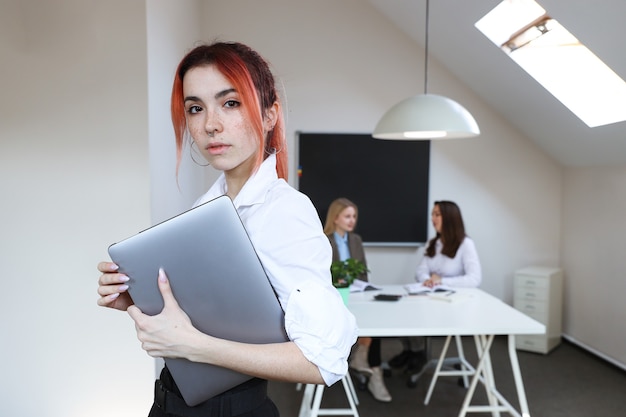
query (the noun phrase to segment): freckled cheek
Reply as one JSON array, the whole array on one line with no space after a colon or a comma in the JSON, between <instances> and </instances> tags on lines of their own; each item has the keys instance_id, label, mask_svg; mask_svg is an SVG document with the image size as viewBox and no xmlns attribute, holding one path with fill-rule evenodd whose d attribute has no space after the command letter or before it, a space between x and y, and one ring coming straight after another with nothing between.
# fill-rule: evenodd
<instances>
[{"instance_id":1,"label":"freckled cheek","mask_svg":"<svg viewBox=\"0 0 626 417\"><path fill-rule=\"evenodd\" d=\"M193 139L197 141L198 140L202 137L203 130L202 127L197 124L188 124L188 130Z\"/></svg>"},{"instance_id":2,"label":"freckled cheek","mask_svg":"<svg viewBox=\"0 0 626 417\"><path fill-rule=\"evenodd\" d=\"M255 132L252 126L248 123L243 120L234 121L231 125L232 130L238 132L247 138L252 138L255 136Z\"/></svg>"}]
</instances>

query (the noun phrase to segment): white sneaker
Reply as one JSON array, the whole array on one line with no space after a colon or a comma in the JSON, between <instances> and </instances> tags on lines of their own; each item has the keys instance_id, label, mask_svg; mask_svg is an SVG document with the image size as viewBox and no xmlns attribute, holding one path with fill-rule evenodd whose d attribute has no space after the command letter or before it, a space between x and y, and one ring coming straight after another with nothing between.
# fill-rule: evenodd
<instances>
[{"instance_id":1,"label":"white sneaker","mask_svg":"<svg viewBox=\"0 0 626 417\"><path fill-rule=\"evenodd\" d=\"M356 344L349 361L349 367L353 369L358 372L364 373L368 375L372 375L372 370L369 365L367 358L368 352L368 348L365 346L360 344Z\"/></svg>"},{"instance_id":2,"label":"white sneaker","mask_svg":"<svg viewBox=\"0 0 626 417\"><path fill-rule=\"evenodd\" d=\"M372 373L367 386L369 390L375 399L382 402L391 402L392 398L387 389L384 383L382 369L379 367L371 367Z\"/></svg>"}]
</instances>

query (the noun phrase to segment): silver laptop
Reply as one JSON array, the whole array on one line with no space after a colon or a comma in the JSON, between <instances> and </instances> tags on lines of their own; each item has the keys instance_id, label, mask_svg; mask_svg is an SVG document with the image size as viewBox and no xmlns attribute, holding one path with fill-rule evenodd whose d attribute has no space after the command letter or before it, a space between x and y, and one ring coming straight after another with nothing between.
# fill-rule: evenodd
<instances>
[{"instance_id":1,"label":"silver laptop","mask_svg":"<svg viewBox=\"0 0 626 417\"><path fill-rule=\"evenodd\" d=\"M163 307L163 301L157 286L158 269L163 267L170 280L174 295L182 309L188 314L195 327L206 334L230 340L251 343L274 343L288 340L284 328L284 313L236 210L228 196L222 196L194 208L109 247L110 257L129 278L129 292L136 305L145 313L151 315L159 314ZM252 377L225 368L178 359L166 359L164 359L187 405L194 406L247 380Z\"/></svg>"}]
</instances>

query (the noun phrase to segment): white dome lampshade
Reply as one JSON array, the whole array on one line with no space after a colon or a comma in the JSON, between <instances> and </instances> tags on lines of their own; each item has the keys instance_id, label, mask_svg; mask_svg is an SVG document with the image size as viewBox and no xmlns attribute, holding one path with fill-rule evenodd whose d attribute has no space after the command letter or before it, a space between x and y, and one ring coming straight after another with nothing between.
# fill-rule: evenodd
<instances>
[{"instance_id":1,"label":"white dome lampshade","mask_svg":"<svg viewBox=\"0 0 626 417\"><path fill-rule=\"evenodd\" d=\"M466 138L478 136L480 131L477 123L471 114L461 105L455 101L444 96L432 94L421 94L406 99L398 103L385 113L376 126L372 135L374 138L396 140L420 140Z\"/></svg>"}]
</instances>

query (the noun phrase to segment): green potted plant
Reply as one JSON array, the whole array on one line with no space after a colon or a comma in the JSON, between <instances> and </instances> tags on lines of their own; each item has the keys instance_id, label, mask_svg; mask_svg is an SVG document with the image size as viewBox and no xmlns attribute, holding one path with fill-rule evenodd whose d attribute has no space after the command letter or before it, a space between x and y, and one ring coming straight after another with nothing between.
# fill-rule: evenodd
<instances>
[{"instance_id":1,"label":"green potted plant","mask_svg":"<svg viewBox=\"0 0 626 417\"><path fill-rule=\"evenodd\" d=\"M369 271L363 262L353 258L349 258L343 261L333 261L331 265L331 273L333 286L338 289L341 294L345 304L347 304L349 293L349 288L353 281L360 276Z\"/></svg>"}]
</instances>

